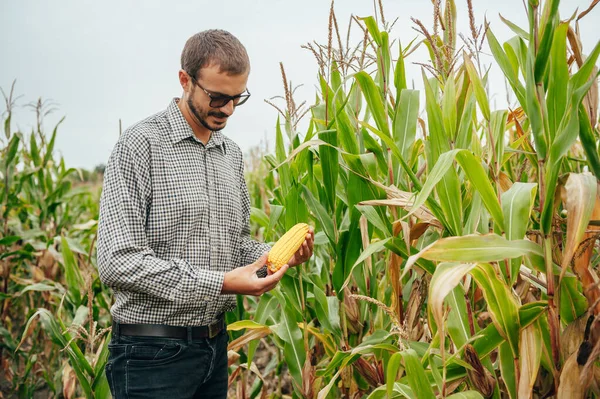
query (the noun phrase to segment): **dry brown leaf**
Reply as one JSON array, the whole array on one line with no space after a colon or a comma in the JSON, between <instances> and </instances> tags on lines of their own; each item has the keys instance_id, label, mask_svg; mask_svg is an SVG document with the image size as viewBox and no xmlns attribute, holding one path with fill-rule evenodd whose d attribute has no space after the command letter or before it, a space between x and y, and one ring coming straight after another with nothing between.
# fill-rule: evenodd
<instances>
[{"instance_id":1,"label":"dry brown leaf","mask_svg":"<svg viewBox=\"0 0 600 399\"><path fill-rule=\"evenodd\" d=\"M600 289L597 284L598 278L595 271L589 267L592 257L594 249L594 241L595 234L600 233L600 226L595 226L589 225L586 230L591 231L583 235L583 243L586 243L580 247L578 253L575 254L573 262L573 269L581 281L583 286L583 292L591 306L595 303L594 312L595 316L600 314ZM600 220L600 183L597 182L595 204L591 216L591 220Z\"/></svg>"},{"instance_id":2,"label":"dry brown leaf","mask_svg":"<svg viewBox=\"0 0 600 399\"><path fill-rule=\"evenodd\" d=\"M228 367L233 365L234 364L239 360L240 356L237 352L232 350L228 350L228 354L227 352L228 358Z\"/></svg>"},{"instance_id":3,"label":"dry brown leaf","mask_svg":"<svg viewBox=\"0 0 600 399\"><path fill-rule=\"evenodd\" d=\"M513 183L510 179L510 178L506 173L501 171L498 176L498 180L500 188L502 192L506 192L507 191L512 187Z\"/></svg>"},{"instance_id":4,"label":"dry brown leaf","mask_svg":"<svg viewBox=\"0 0 600 399\"><path fill-rule=\"evenodd\" d=\"M63 391L63 395L65 399L70 399L74 398L76 390L77 384L77 379L76 375L74 371L68 363L66 363L63 369L62 377Z\"/></svg>"},{"instance_id":5,"label":"dry brown leaf","mask_svg":"<svg viewBox=\"0 0 600 399\"><path fill-rule=\"evenodd\" d=\"M489 371L482 364L477 352L471 344L467 344L464 351L463 360L470 365L474 369L467 369L467 374L474 387L485 397L491 397L494 391L496 381Z\"/></svg>"},{"instance_id":6,"label":"dry brown leaf","mask_svg":"<svg viewBox=\"0 0 600 399\"><path fill-rule=\"evenodd\" d=\"M520 374L518 388L518 398L523 399L532 397L532 390L538 374L542 351L542 338L537 323L533 323L522 330L520 334L519 351L520 352L519 361Z\"/></svg>"},{"instance_id":7,"label":"dry brown leaf","mask_svg":"<svg viewBox=\"0 0 600 399\"><path fill-rule=\"evenodd\" d=\"M568 324L561 334L561 355L562 359L568 359L572 354L577 352L584 339L584 334L586 327L588 317L585 315Z\"/></svg>"},{"instance_id":8,"label":"dry brown leaf","mask_svg":"<svg viewBox=\"0 0 600 399\"><path fill-rule=\"evenodd\" d=\"M228 344L228 351L232 350L237 351L245 345L250 342L264 337L271 333L270 327L264 327L262 328L252 329L243 335Z\"/></svg>"},{"instance_id":9,"label":"dry brown leaf","mask_svg":"<svg viewBox=\"0 0 600 399\"><path fill-rule=\"evenodd\" d=\"M561 279L564 274L582 240L590 219L594 210L594 206L597 194L597 184L596 179L593 175L586 173L570 173L566 182L561 188L561 196L564 206L568 213L567 224L567 238L563 252Z\"/></svg>"},{"instance_id":10,"label":"dry brown leaf","mask_svg":"<svg viewBox=\"0 0 600 399\"><path fill-rule=\"evenodd\" d=\"M429 226L431 226L431 224L427 222L423 222L421 223L417 223L411 228L410 233L410 240L414 242L415 241L419 239L426 231Z\"/></svg>"},{"instance_id":11,"label":"dry brown leaf","mask_svg":"<svg viewBox=\"0 0 600 399\"><path fill-rule=\"evenodd\" d=\"M558 399L583 399L586 387L580 382L581 371L581 367L577 362L577 352L574 352L565 363L561 372L559 386L557 396Z\"/></svg>"},{"instance_id":12,"label":"dry brown leaf","mask_svg":"<svg viewBox=\"0 0 600 399\"><path fill-rule=\"evenodd\" d=\"M420 313L427 294L426 287L423 279L417 278L413 282L405 314L405 325L411 341L417 341L421 339L424 331L423 323L420 323Z\"/></svg>"}]
</instances>

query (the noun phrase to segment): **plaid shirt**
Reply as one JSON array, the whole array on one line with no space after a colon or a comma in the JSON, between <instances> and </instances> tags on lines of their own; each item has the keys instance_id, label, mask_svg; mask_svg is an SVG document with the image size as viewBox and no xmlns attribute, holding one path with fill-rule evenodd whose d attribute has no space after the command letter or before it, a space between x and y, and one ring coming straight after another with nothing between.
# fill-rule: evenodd
<instances>
[{"instance_id":1,"label":"plaid shirt","mask_svg":"<svg viewBox=\"0 0 600 399\"><path fill-rule=\"evenodd\" d=\"M100 209L97 249L98 268L101 280L114 290L115 302L111 309L112 317L120 323L142 323L189 326L210 324L221 313L235 308L235 295L220 295L225 272L252 263L271 247L251 240L249 227L250 201L244 177L243 155L239 147L220 132L213 132L206 145L197 139L181 113L174 98L166 110L150 117L127 129L118 140L106 167Z\"/></svg>"}]
</instances>

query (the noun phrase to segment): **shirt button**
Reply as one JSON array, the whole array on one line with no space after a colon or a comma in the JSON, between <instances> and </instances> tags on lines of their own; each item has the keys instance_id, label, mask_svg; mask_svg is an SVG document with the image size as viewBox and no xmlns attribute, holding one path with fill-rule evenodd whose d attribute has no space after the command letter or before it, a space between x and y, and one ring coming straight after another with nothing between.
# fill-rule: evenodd
<instances>
[{"instance_id":1,"label":"shirt button","mask_svg":"<svg viewBox=\"0 0 600 399\"><path fill-rule=\"evenodd\" d=\"M205 296L204 299L205 301L209 301L211 299L207 296Z\"/></svg>"}]
</instances>

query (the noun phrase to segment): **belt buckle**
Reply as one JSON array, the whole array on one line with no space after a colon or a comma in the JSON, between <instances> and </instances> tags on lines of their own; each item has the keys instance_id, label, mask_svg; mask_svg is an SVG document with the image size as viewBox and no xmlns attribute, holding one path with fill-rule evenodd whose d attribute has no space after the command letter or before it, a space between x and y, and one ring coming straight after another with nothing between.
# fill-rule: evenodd
<instances>
[{"instance_id":1,"label":"belt buckle","mask_svg":"<svg viewBox=\"0 0 600 399\"><path fill-rule=\"evenodd\" d=\"M221 329L220 327L221 327L220 322L218 322L208 325L208 334L210 339L211 339L217 336L219 333Z\"/></svg>"}]
</instances>

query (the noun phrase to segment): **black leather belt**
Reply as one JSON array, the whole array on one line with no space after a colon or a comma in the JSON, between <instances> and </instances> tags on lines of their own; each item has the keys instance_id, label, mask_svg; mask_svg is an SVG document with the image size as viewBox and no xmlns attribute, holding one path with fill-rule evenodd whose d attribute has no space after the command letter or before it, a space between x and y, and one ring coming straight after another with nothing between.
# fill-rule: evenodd
<instances>
[{"instance_id":1,"label":"black leather belt","mask_svg":"<svg viewBox=\"0 0 600 399\"><path fill-rule=\"evenodd\" d=\"M191 329L191 335L192 339L209 338L213 338L219 334L225 327L224 317L220 317L218 321L210 325L204 326L186 327L149 324L124 324L118 323L119 335L136 336L144 336L168 338L181 339L188 339L188 329Z\"/></svg>"}]
</instances>

